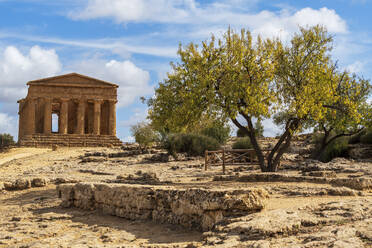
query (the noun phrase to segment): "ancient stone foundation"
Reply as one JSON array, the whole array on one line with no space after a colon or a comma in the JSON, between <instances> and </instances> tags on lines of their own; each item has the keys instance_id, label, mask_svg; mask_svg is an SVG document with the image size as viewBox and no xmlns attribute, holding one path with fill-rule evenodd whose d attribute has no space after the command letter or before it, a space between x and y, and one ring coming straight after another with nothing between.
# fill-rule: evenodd
<instances>
[{"instance_id":1,"label":"ancient stone foundation","mask_svg":"<svg viewBox=\"0 0 372 248\"><path fill-rule=\"evenodd\" d=\"M121 143L116 137L116 117L117 85L75 73L31 81L26 84L29 86L27 97L18 101L19 105L19 144L22 146L48 146L55 144L66 146L112 146L121 145Z\"/></svg>"},{"instance_id":2,"label":"ancient stone foundation","mask_svg":"<svg viewBox=\"0 0 372 248\"><path fill-rule=\"evenodd\" d=\"M75 207L88 210L100 210L107 214L113 215L132 220L152 220L160 223L179 224L187 228L193 228L203 230L208 230L212 228L214 224L230 217L240 216L259 211L264 208L268 194L265 190L257 188L242 190L217 190L197 189L193 188L189 189L176 189L171 187L159 186L129 185L127 184L83 183L76 184L64 184L58 185L57 190L59 196L62 200L61 205L65 207Z\"/></svg>"},{"instance_id":3,"label":"ancient stone foundation","mask_svg":"<svg viewBox=\"0 0 372 248\"><path fill-rule=\"evenodd\" d=\"M112 146L117 147L122 146L122 142L116 136L110 135L104 135L100 136L92 135L76 135L72 134L68 135L58 134L45 135L39 134L35 134L31 135L25 135L19 143L21 146L34 147L49 147L53 145L73 147L89 147Z\"/></svg>"}]
</instances>

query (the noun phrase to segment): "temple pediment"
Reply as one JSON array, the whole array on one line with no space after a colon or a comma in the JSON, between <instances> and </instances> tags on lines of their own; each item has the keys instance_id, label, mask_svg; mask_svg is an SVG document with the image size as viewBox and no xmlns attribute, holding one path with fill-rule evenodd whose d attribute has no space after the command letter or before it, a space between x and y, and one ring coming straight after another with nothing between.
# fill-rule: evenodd
<instances>
[{"instance_id":1,"label":"temple pediment","mask_svg":"<svg viewBox=\"0 0 372 248\"><path fill-rule=\"evenodd\" d=\"M76 73L72 73L68 74L52 77L45 78L36 80L30 81L26 84L31 86L34 85L40 85L62 87L95 87L102 88L113 87L117 88L119 86L118 85L108 82L90 77Z\"/></svg>"}]
</instances>

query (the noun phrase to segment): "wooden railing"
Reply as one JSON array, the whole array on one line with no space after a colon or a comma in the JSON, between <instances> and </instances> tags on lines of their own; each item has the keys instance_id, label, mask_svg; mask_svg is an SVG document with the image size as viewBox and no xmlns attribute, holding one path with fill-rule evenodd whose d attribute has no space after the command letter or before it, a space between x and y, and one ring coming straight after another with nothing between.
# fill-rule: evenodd
<instances>
[{"instance_id":1,"label":"wooden railing","mask_svg":"<svg viewBox=\"0 0 372 248\"><path fill-rule=\"evenodd\" d=\"M208 168L208 166L217 165L222 165L223 174L225 175L226 165L237 165L254 164L258 164L256 153L254 149L222 149L224 150L210 151L205 151L205 168L204 166L205 172ZM263 150L265 158L271 150Z\"/></svg>"}]
</instances>

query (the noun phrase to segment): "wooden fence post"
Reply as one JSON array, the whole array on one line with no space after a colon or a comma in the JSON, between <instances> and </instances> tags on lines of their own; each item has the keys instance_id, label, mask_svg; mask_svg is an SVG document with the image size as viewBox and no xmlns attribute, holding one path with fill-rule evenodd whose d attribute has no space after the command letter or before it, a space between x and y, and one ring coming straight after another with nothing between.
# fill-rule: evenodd
<instances>
[{"instance_id":1,"label":"wooden fence post","mask_svg":"<svg viewBox=\"0 0 372 248\"><path fill-rule=\"evenodd\" d=\"M223 165L223 174L225 174L225 147L223 150L222 158L223 162L222 167Z\"/></svg>"},{"instance_id":2,"label":"wooden fence post","mask_svg":"<svg viewBox=\"0 0 372 248\"><path fill-rule=\"evenodd\" d=\"M205 167L204 168L206 172L207 170L208 156L208 150L206 150L205 153Z\"/></svg>"}]
</instances>

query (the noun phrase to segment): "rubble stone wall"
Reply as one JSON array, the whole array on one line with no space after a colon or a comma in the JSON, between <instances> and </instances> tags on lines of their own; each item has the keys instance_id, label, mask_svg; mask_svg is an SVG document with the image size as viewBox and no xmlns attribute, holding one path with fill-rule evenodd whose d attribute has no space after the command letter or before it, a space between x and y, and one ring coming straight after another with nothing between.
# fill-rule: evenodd
<instances>
[{"instance_id":1,"label":"rubble stone wall","mask_svg":"<svg viewBox=\"0 0 372 248\"><path fill-rule=\"evenodd\" d=\"M99 183L95 184L89 183L79 183L75 184L64 184L58 185L57 190L59 196L62 200L61 206L66 207L75 207L88 210L100 210L107 214L113 215L132 220L152 220L159 223L179 224L187 228L193 228L201 230L210 230L214 224L221 221L225 218L244 215L259 211L264 208L268 193L264 189L256 188L241 190L218 190L198 189L194 188L188 189L177 189L173 187L118 184L113 184Z\"/></svg>"}]
</instances>

